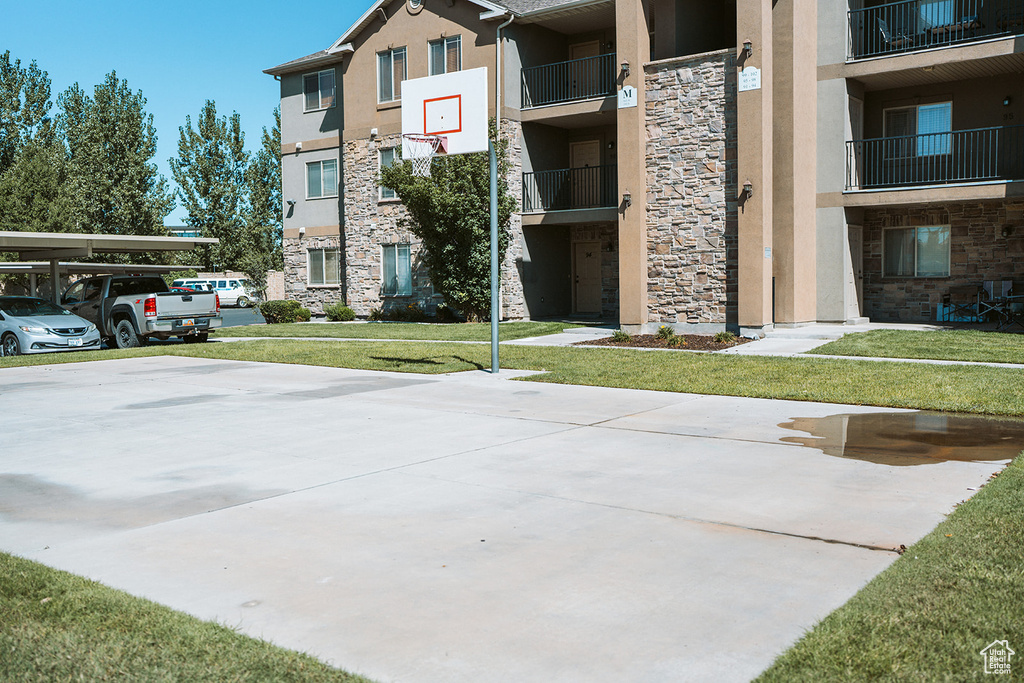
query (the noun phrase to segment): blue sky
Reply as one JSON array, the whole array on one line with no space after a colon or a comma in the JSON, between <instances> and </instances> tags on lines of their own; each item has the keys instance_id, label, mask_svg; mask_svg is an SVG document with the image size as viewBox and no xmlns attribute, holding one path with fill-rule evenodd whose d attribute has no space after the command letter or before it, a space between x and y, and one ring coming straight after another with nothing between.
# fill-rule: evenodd
<instances>
[{"instance_id":1,"label":"blue sky","mask_svg":"<svg viewBox=\"0 0 1024 683\"><path fill-rule=\"evenodd\" d=\"M50 76L55 109L57 95L76 81L89 93L112 69L135 91L141 90L147 100L146 111L153 115L159 139L156 164L173 187L173 180L167 160L177 153L178 130L189 114L194 121L207 98L215 101L219 115L239 112L250 151L259 144L262 128L273 125L272 111L279 101L278 83L262 70L330 46L367 8L372 2L292 0L288 2L220 0L179 0L175 2L128 2L124 0L55 0L48 2L5 2L0 23L0 53L8 50L25 65L34 60ZM167 225L184 224L185 213L180 206L164 220Z\"/></svg>"}]
</instances>

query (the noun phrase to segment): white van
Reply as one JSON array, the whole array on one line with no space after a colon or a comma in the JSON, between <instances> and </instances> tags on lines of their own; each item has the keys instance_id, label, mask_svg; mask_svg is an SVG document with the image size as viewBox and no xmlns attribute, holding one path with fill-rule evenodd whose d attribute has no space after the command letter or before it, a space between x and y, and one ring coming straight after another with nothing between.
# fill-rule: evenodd
<instances>
[{"instance_id":1,"label":"white van","mask_svg":"<svg viewBox=\"0 0 1024 683\"><path fill-rule=\"evenodd\" d=\"M212 278L210 279L182 279L174 281L173 286L179 286L203 290L211 289L217 292L222 306L231 306L248 307L254 305L258 302L258 298L252 291L247 280L236 278Z\"/></svg>"}]
</instances>

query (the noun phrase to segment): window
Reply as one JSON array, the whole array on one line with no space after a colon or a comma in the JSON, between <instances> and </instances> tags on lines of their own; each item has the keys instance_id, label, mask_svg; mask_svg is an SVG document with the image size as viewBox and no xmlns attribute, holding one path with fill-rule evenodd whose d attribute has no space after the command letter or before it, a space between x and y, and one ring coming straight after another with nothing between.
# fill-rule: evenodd
<instances>
[{"instance_id":1,"label":"window","mask_svg":"<svg viewBox=\"0 0 1024 683\"><path fill-rule=\"evenodd\" d=\"M454 36L428 42L429 60L429 76L437 75L461 70L461 36Z\"/></svg>"},{"instance_id":2,"label":"window","mask_svg":"<svg viewBox=\"0 0 1024 683\"><path fill-rule=\"evenodd\" d=\"M401 94L400 85L402 81L406 79L406 48L403 47L378 53L378 103L385 103L400 100Z\"/></svg>"},{"instance_id":3,"label":"window","mask_svg":"<svg viewBox=\"0 0 1024 683\"><path fill-rule=\"evenodd\" d=\"M379 170L391 166L399 157L398 148L384 148L379 150ZM395 199L397 196L394 190L381 186L379 188L379 200L388 200Z\"/></svg>"},{"instance_id":4,"label":"window","mask_svg":"<svg viewBox=\"0 0 1024 683\"><path fill-rule=\"evenodd\" d=\"M308 280L308 285L340 285L340 258L338 249L309 249L307 255L308 260L307 264Z\"/></svg>"},{"instance_id":5,"label":"window","mask_svg":"<svg viewBox=\"0 0 1024 683\"><path fill-rule=\"evenodd\" d=\"M410 296L412 292L410 244L390 244L383 246L383 273L382 294L386 296Z\"/></svg>"},{"instance_id":6,"label":"window","mask_svg":"<svg viewBox=\"0 0 1024 683\"><path fill-rule=\"evenodd\" d=\"M337 172L337 160L325 160L306 163L307 191L307 199L337 196L338 191Z\"/></svg>"},{"instance_id":7,"label":"window","mask_svg":"<svg viewBox=\"0 0 1024 683\"><path fill-rule=\"evenodd\" d=\"M886 229L883 233L883 277L948 277L950 267L950 226L929 226L912 228Z\"/></svg>"},{"instance_id":8,"label":"window","mask_svg":"<svg viewBox=\"0 0 1024 683\"><path fill-rule=\"evenodd\" d=\"M333 107L335 103L335 78L334 69L303 75L304 103L304 111L309 112Z\"/></svg>"},{"instance_id":9,"label":"window","mask_svg":"<svg viewBox=\"0 0 1024 683\"><path fill-rule=\"evenodd\" d=\"M887 145L887 157L892 158L902 158L914 156L929 156L951 153L951 101L942 103L890 109L884 111L884 137L889 138L900 138Z\"/></svg>"}]
</instances>

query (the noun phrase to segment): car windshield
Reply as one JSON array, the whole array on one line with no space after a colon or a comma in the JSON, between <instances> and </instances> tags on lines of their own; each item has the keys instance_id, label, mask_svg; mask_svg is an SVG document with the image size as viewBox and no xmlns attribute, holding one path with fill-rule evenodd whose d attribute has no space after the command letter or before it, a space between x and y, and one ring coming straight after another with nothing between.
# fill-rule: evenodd
<instances>
[{"instance_id":1,"label":"car windshield","mask_svg":"<svg viewBox=\"0 0 1024 683\"><path fill-rule=\"evenodd\" d=\"M0 311L9 315L16 317L24 317L54 315L71 315L70 312L52 303L42 299L34 298L13 298L9 299L0 299Z\"/></svg>"}]
</instances>

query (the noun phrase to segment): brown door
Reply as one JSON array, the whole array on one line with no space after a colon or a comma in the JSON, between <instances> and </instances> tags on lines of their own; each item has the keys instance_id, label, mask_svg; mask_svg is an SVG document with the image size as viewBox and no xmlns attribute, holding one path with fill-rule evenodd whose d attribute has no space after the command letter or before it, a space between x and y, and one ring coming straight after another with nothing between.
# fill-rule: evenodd
<instances>
[{"instance_id":1,"label":"brown door","mask_svg":"<svg viewBox=\"0 0 1024 683\"><path fill-rule=\"evenodd\" d=\"M571 208L585 208L600 206L600 174L601 146L599 140L570 143L570 158L572 190L572 197Z\"/></svg>"},{"instance_id":2,"label":"brown door","mask_svg":"<svg viewBox=\"0 0 1024 683\"><path fill-rule=\"evenodd\" d=\"M602 309L601 302L601 243L597 241L591 242L578 242L574 244L574 290L575 312L583 314L600 314Z\"/></svg>"},{"instance_id":3,"label":"brown door","mask_svg":"<svg viewBox=\"0 0 1024 683\"><path fill-rule=\"evenodd\" d=\"M595 96L598 92L599 80L598 60L574 61L598 56L600 52L600 41L591 41L570 46L570 57L573 61L570 69L571 87L571 99L583 99Z\"/></svg>"}]
</instances>

